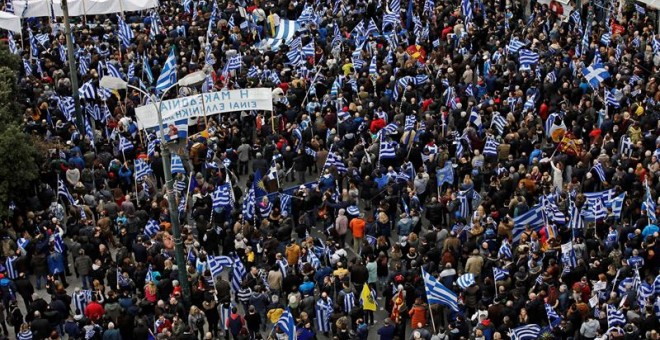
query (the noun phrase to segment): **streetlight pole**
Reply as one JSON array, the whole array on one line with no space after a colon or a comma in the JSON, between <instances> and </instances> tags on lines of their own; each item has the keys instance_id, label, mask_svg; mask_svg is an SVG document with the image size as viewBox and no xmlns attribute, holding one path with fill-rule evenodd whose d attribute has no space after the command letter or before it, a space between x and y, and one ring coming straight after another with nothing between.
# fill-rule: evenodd
<instances>
[{"instance_id":1,"label":"streetlight pole","mask_svg":"<svg viewBox=\"0 0 660 340\"><path fill-rule=\"evenodd\" d=\"M167 190L167 194L168 208L170 212L171 225L174 240L175 260L177 266L179 282L182 289L184 304L190 307L191 301L191 292L188 277L179 221L179 216L173 186L174 183L171 172L171 152L165 142L163 128L163 119L161 109L161 104L168 91L177 86L189 87L204 81L205 77L203 72L200 71L190 74L178 81L178 83L171 86L164 90L158 102L151 101L155 107L158 119L159 129L159 137L161 141L161 151L164 174ZM137 87L130 85L121 79L109 76L104 76L100 82L100 86L113 89L132 89L137 91L150 98L150 94Z\"/></svg>"},{"instance_id":2,"label":"streetlight pole","mask_svg":"<svg viewBox=\"0 0 660 340\"><path fill-rule=\"evenodd\" d=\"M71 27L69 17L67 0L62 0L61 5L63 13L65 32L65 38L67 50L67 55L69 70L69 77L71 82L72 92L72 96L74 100L74 105L76 116L76 124L81 135L81 136L85 136L85 127L81 109L80 108L80 102L78 92L78 81L77 70L74 57L73 44L71 37Z\"/></svg>"}]
</instances>

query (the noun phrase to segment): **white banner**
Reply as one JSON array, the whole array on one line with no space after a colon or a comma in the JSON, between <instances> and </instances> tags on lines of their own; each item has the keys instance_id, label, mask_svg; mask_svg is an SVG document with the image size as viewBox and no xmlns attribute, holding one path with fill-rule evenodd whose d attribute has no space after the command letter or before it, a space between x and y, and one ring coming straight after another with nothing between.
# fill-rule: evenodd
<instances>
[{"instance_id":1,"label":"white banner","mask_svg":"<svg viewBox=\"0 0 660 340\"><path fill-rule=\"evenodd\" d=\"M260 110L273 111L271 88L253 88L251 89L227 90L207 93L167 100L161 103L161 111L163 118L163 124L167 124L176 120L180 120L184 118L194 118L221 113L241 111ZM139 129L158 127L158 119L155 105L150 104L135 108ZM205 107L205 113L203 107Z\"/></svg>"}]
</instances>

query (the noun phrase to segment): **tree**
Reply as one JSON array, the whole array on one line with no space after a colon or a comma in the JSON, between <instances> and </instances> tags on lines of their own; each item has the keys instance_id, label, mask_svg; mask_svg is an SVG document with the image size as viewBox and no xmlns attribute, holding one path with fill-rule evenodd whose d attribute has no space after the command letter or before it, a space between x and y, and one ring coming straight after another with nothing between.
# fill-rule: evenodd
<instances>
[{"instance_id":1,"label":"tree","mask_svg":"<svg viewBox=\"0 0 660 340\"><path fill-rule=\"evenodd\" d=\"M20 101L21 95L18 84L18 71L21 64L19 57L10 53L6 44L0 44L0 179L0 216L9 216L9 205L12 201L18 204L25 202L27 197L34 195L33 186L40 175L38 163L42 157L29 135L25 134L19 126L22 120L23 107Z\"/></svg>"},{"instance_id":2,"label":"tree","mask_svg":"<svg viewBox=\"0 0 660 340\"><path fill-rule=\"evenodd\" d=\"M18 126L11 124L0 132L0 176L3 180L0 183L0 216L7 216L9 213L8 207L10 202L14 201L18 203L24 202L26 197L32 196L34 192L33 189L34 182L39 178L39 173L38 160L41 158L30 137L21 130Z\"/></svg>"}]
</instances>

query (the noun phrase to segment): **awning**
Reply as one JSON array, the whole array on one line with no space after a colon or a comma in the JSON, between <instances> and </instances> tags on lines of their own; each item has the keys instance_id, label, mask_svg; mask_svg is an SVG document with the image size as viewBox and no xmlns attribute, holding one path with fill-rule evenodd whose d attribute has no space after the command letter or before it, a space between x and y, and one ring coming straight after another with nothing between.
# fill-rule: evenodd
<instances>
[{"instance_id":1,"label":"awning","mask_svg":"<svg viewBox=\"0 0 660 340\"><path fill-rule=\"evenodd\" d=\"M95 15L147 10L158 6L158 0L68 0L69 16ZM56 17L62 17L61 0L13 0L14 13L21 18L38 17L47 17L51 16L51 9Z\"/></svg>"},{"instance_id":2,"label":"awning","mask_svg":"<svg viewBox=\"0 0 660 340\"><path fill-rule=\"evenodd\" d=\"M20 18L13 14L5 12L0 11L0 28L3 29L8 30L19 33L21 32L21 23Z\"/></svg>"}]
</instances>

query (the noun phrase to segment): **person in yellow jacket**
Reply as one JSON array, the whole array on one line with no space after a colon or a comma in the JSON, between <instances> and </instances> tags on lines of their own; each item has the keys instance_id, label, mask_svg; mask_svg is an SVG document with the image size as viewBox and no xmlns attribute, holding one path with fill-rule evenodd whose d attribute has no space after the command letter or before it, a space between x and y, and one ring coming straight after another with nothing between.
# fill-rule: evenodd
<instances>
[{"instance_id":1,"label":"person in yellow jacket","mask_svg":"<svg viewBox=\"0 0 660 340\"><path fill-rule=\"evenodd\" d=\"M272 298L272 303L268 307L267 318L268 316L269 321L273 324L277 323L281 316L284 312L284 308L282 306L279 302L279 298L277 295L273 295Z\"/></svg>"}]
</instances>

